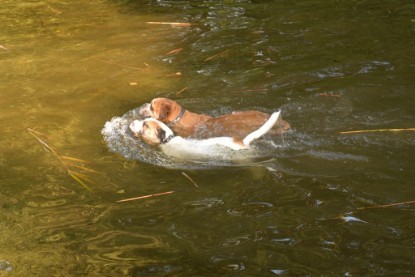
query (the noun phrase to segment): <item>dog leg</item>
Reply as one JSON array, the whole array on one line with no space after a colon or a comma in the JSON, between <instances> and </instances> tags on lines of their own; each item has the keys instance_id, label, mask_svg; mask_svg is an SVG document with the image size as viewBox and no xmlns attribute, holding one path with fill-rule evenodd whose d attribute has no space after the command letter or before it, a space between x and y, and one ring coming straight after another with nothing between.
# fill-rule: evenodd
<instances>
[{"instance_id":1,"label":"dog leg","mask_svg":"<svg viewBox=\"0 0 415 277\"><path fill-rule=\"evenodd\" d=\"M280 116L280 111L276 112L274 112L270 117L258 130L254 131L246 136L243 140L243 144L247 146L254 140L259 138L271 130L278 120Z\"/></svg>"}]
</instances>

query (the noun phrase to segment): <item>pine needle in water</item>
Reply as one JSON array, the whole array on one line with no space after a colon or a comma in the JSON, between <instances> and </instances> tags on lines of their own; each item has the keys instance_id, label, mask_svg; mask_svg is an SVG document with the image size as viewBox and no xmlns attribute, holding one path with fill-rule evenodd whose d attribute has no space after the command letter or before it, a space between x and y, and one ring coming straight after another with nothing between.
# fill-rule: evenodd
<instances>
[{"instance_id":1,"label":"pine needle in water","mask_svg":"<svg viewBox=\"0 0 415 277\"><path fill-rule=\"evenodd\" d=\"M217 57L222 57L229 53L230 52L229 48L228 50L226 50L218 54L212 56L205 59L204 61L208 61L213 59Z\"/></svg>"},{"instance_id":2,"label":"pine needle in water","mask_svg":"<svg viewBox=\"0 0 415 277\"><path fill-rule=\"evenodd\" d=\"M181 172L181 174L187 178L191 183L192 181L192 183L195 187L199 187L197 183L189 176L184 172Z\"/></svg>"},{"instance_id":3,"label":"pine needle in water","mask_svg":"<svg viewBox=\"0 0 415 277\"><path fill-rule=\"evenodd\" d=\"M91 192L92 192L92 189L86 184L85 183L82 179L86 179L84 177L78 176L80 175L70 170L68 170L68 174L76 181L80 184L86 189Z\"/></svg>"},{"instance_id":4,"label":"pine needle in water","mask_svg":"<svg viewBox=\"0 0 415 277\"><path fill-rule=\"evenodd\" d=\"M45 150L51 153L60 161L62 165L70 176L83 187L92 193L92 189L85 183L87 182L94 185L94 182L85 175L79 172L72 170L74 168L80 169L83 171L94 173L101 173L94 170L81 165L75 163L88 163L87 161L80 159L72 157L65 156L61 156L45 141L40 138L40 136L47 137L40 132L30 128L27 128L28 132L40 143Z\"/></svg>"},{"instance_id":5,"label":"pine needle in water","mask_svg":"<svg viewBox=\"0 0 415 277\"><path fill-rule=\"evenodd\" d=\"M88 163L90 162L81 159L67 156L60 156L62 159L76 162L84 163Z\"/></svg>"},{"instance_id":6,"label":"pine needle in water","mask_svg":"<svg viewBox=\"0 0 415 277\"><path fill-rule=\"evenodd\" d=\"M148 69L146 68L134 67L125 65L110 61L101 59L95 58L95 60L100 61L105 63L114 65L125 68L130 69L140 70L143 71ZM147 68L149 66L145 63L143 63L146 65Z\"/></svg>"},{"instance_id":7,"label":"pine needle in water","mask_svg":"<svg viewBox=\"0 0 415 277\"><path fill-rule=\"evenodd\" d=\"M179 52L183 50L183 48L179 48L172 50L166 53L165 55L169 55Z\"/></svg>"},{"instance_id":8,"label":"pine needle in water","mask_svg":"<svg viewBox=\"0 0 415 277\"><path fill-rule=\"evenodd\" d=\"M175 22L146 22L147 24L156 25L168 25L180 27L188 27L192 25L191 23Z\"/></svg>"},{"instance_id":9,"label":"pine needle in water","mask_svg":"<svg viewBox=\"0 0 415 277\"><path fill-rule=\"evenodd\" d=\"M125 202L130 201L143 199L147 198L160 196L174 193L177 191L166 191L168 192L164 192L152 194L141 196L125 199L119 200L115 202Z\"/></svg>"},{"instance_id":10,"label":"pine needle in water","mask_svg":"<svg viewBox=\"0 0 415 277\"><path fill-rule=\"evenodd\" d=\"M68 162L64 162L62 163L69 167L74 167L82 170L85 171L93 173L101 174L101 172L96 171L92 169L88 168L84 166L79 165L72 163Z\"/></svg>"},{"instance_id":11,"label":"pine needle in water","mask_svg":"<svg viewBox=\"0 0 415 277\"><path fill-rule=\"evenodd\" d=\"M392 207L404 205L415 204L415 200L410 200L412 201L408 201L396 203L386 204L382 205L372 206L357 208L357 210L364 210L368 209L383 208Z\"/></svg>"},{"instance_id":12,"label":"pine needle in water","mask_svg":"<svg viewBox=\"0 0 415 277\"><path fill-rule=\"evenodd\" d=\"M189 88L187 87L184 88L179 91L175 93L177 94L175 95L178 95L187 90Z\"/></svg>"},{"instance_id":13,"label":"pine needle in water","mask_svg":"<svg viewBox=\"0 0 415 277\"><path fill-rule=\"evenodd\" d=\"M405 128L401 129L382 129L364 130L346 131L342 132L338 132L338 134L353 134L366 133L383 132L400 132L411 131L415 131L415 128Z\"/></svg>"}]
</instances>

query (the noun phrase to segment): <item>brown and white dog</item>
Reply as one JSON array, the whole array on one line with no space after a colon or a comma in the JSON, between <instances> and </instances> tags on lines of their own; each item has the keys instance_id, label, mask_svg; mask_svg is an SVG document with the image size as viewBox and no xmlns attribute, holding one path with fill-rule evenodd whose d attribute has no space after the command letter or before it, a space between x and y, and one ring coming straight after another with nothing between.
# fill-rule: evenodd
<instances>
[{"instance_id":1,"label":"brown and white dog","mask_svg":"<svg viewBox=\"0 0 415 277\"><path fill-rule=\"evenodd\" d=\"M140 115L156 119L168 125L173 131L176 134L183 137L205 138L216 137L232 137L238 139L242 139L252 132L258 129L270 118L269 114L264 113L257 111L239 111L217 117L213 117L203 114L199 114L191 112L185 109L176 102L166 98L155 98L150 103L143 105L140 109ZM279 117L278 121L269 133L272 134L280 134L286 131L291 127L289 123Z\"/></svg>"},{"instance_id":2,"label":"brown and white dog","mask_svg":"<svg viewBox=\"0 0 415 277\"><path fill-rule=\"evenodd\" d=\"M129 127L133 134L137 137L139 137L149 144L154 145L160 145L164 151L166 147L175 148L180 148L184 151L189 151L193 152L196 151L200 153L209 153L216 150L219 147L224 147L236 150L248 149L252 141L257 139L268 133L277 122L281 113L279 111L272 114L266 122L256 130L255 130L242 139L231 137L213 137L205 139L194 139L184 138L180 136L175 136L172 130L164 123L153 118L147 118L143 120L134 120Z\"/></svg>"}]
</instances>

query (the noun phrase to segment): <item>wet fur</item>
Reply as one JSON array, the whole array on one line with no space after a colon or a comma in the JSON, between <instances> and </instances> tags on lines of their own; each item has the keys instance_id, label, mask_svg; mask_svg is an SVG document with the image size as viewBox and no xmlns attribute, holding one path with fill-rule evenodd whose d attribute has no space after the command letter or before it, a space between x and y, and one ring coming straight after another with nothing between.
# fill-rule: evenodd
<instances>
[{"instance_id":1,"label":"wet fur","mask_svg":"<svg viewBox=\"0 0 415 277\"><path fill-rule=\"evenodd\" d=\"M218 146L226 147L235 150L247 149L252 141L258 139L268 132L275 125L279 118L281 112L275 112L270 117L260 128L252 132L242 139L231 137L216 137L205 139L195 140L197 139L187 139L180 136L175 136L172 130L165 124L153 118L149 118L142 120L136 120L131 123L129 128L135 136L140 137L149 144L159 144L163 146L166 145L175 145L178 147L188 147L189 149L197 147L201 147L206 149L206 152Z\"/></svg>"},{"instance_id":2,"label":"wet fur","mask_svg":"<svg viewBox=\"0 0 415 277\"><path fill-rule=\"evenodd\" d=\"M178 121L177 118L183 108L175 101L165 98L155 98L149 104L145 104L140 110L140 114L144 116L149 116L161 121L169 126L174 132L174 133L183 137L189 137L201 139L207 138L224 136L231 137L241 140L250 133L258 129L269 119L270 115L257 111L243 111L235 112L217 117L213 117L203 114L194 113L187 110ZM269 133L273 135L280 134L291 128L290 124L284 120L280 118L275 126Z\"/></svg>"}]
</instances>

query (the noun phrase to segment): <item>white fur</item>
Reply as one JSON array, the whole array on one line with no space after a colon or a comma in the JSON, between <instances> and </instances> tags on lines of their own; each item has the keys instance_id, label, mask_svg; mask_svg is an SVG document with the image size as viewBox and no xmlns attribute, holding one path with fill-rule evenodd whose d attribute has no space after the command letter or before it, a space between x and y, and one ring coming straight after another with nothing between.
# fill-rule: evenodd
<instances>
[{"instance_id":1,"label":"white fur","mask_svg":"<svg viewBox=\"0 0 415 277\"><path fill-rule=\"evenodd\" d=\"M217 137L205 139L187 139L180 136L176 136L170 140L167 144L172 145L174 144L179 145L182 147L190 148L207 147L220 146L224 146L232 149L233 150L239 150L247 148L246 146L239 144L235 143L233 138L229 137Z\"/></svg>"},{"instance_id":2,"label":"white fur","mask_svg":"<svg viewBox=\"0 0 415 277\"><path fill-rule=\"evenodd\" d=\"M244 145L250 146L248 145L254 140L259 138L264 135L271 130L276 123L280 115L280 111L276 112L274 112L270 117L258 130L254 131L246 136L243 140Z\"/></svg>"}]
</instances>

